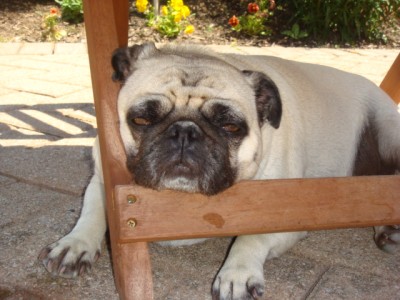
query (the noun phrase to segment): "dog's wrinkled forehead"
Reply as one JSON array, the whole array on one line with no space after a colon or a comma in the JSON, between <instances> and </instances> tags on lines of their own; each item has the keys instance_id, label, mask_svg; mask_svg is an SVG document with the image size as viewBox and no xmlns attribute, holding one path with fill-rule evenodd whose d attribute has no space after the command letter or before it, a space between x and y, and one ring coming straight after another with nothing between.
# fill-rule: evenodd
<instances>
[{"instance_id":1,"label":"dog's wrinkled forehead","mask_svg":"<svg viewBox=\"0 0 400 300\"><path fill-rule=\"evenodd\" d=\"M198 105L202 102L211 98L227 96L229 95L230 82L226 82L220 75L218 70L201 66L195 66L189 62L185 62L172 64L169 62L159 61L159 59L145 61L139 64L140 68L136 70L127 80L126 85L135 89L135 94L139 95L148 93L157 94L164 94L174 102L176 106L187 105ZM155 65L158 67L149 68Z\"/></svg>"},{"instance_id":2,"label":"dog's wrinkled forehead","mask_svg":"<svg viewBox=\"0 0 400 300\"><path fill-rule=\"evenodd\" d=\"M119 105L124 107L125 110L141 101L143 101L148 97L160 95L167 98L175 108L186 107L197 109L210 100L223 100L229 103L233 103L239 109L250 109L247 107L248 100L254 93L249 84L244 80L244 76L240 71L228 64L214 57L200 56L193 55L189 56L171 53L162 53L135 61L131 73L126 80L120 94Z\"/></svg>"}]
</instances>

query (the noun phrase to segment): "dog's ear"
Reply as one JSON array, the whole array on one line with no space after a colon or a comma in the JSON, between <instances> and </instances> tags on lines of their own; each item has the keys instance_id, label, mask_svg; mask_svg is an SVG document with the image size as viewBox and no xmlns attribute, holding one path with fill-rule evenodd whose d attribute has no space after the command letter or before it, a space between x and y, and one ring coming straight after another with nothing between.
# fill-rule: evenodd
<instances>
[{"instance_id":1,"label":"dog's ear","mask_svg":"<svg viewBox=\"0 0 400 300\"><path fill-rule=\"evenodd\" d=\"M134 45L130 47L119 48L114 51L112 55L112 61L111 61L114 72L112 76L112 80L124 83L127 78L132 72L134 69L134 63L138 60L144 58L149 57L154 54L158 51L154 43L146 43L141 45Z\"/></svg>"},{"instance_id":2,"label":"dog's ear","mask_svg":"<svg viewBox=\"0 0 400 300\"><path fill-rule=\"evenodd\" d=\"M280 124L282 113L282 104L278 88L272 80L268 76L263 73L255 71L244 70L243 73L252 85L255 93L256 106L258 115L258 120L261 127L266 121L272 126L277 129Z\"/></svg>"}]
</instances>

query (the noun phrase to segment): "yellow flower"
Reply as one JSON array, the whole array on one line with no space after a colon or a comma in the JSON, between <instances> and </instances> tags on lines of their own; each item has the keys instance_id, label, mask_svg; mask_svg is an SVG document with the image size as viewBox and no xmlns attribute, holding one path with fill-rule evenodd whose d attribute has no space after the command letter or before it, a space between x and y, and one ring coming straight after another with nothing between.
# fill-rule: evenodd
<instances>
[{"instance_id":1,"label":"yellow flower","mask_svg":"<svg viewBox=\"0 0 400 300\"><path fill-rule=\"evenodd\" d=\"M173 9L178 11L182 8L184 4L183 5L183 0L171 0L170 4Z\"/></svg>"},{"instance_id":2,"label":"yellow flower","mask_svg":"<svg viewBox=\"0 0 400 300\"><path fill-rule=\"evenodd\" d=\"M54 33L54 38L58 41L60 40L67 35L66 31L64 30L56 30Z\"/></svg>"},{"instance_id":3,"label":"yellow flower","mask_svg":"<svg viewBox=\"0 0 400 300\"><path fill-rule=\"evenodd\" d=\"M161 7L161 11L162 15L166 16L167 14L168 16L168 7L164 5L164 6Z\"/></svg>"},{"instance_id":4,"label":"yellow flower","mask_svg":"<svg viewBox=\"0 0 400 300\"><path fill-rule=\"evenodd\" d=\"M194 26L193 25L189 25L185 28L184 33L187 34L192 34L195 30Z\"/></svg>"},{"instance_id":5,"label":"yellow flower","mask_svg":"<svg viewBox=\"0 0 400 300\"><path fill-rule=\"evenodd\" d=\"M177 24L178 23L182 20L182 14L181 16L180 12L178 12L174 14L174 20Z\"/></svg>"},{"instance_id":6,"label":"yellow flower","mask_svg":"<svg viewBox=\"0 0 400 300\"><path fill-rule=\"evenodd\" d=\"M148 0L137 0L136 3L136 5L143 6L148 4Z\"/></svg>"},{"instance_id":7,"label":"yellow flower","mask_svg":"<svg viewBox=\"0 0 400 300\"><path fill-rule=\"evenodd\" d=\"M136 7L139 13L144 13L146 11L147 7L147 6L140 5L136 5Z\"/></svg>"},{"instance_id":8,"label":"yellow flower","mask_svg":"<svg viewBox=\"0 0 400 300\"><path fill-rule=\"evenodd\" d=\"M143 13L147 10L148 0L137 0L136 3L136 7L138 11L138 12Z\"/></svg>"},{"instance_id":9,"label":"yellow flower","mask_svg":"<svg viewBox=\"0 0 400 300\"><path fill-rule=\"evenodd\" d=\"M180 10L180 12L183 18L185 19L189 16L191 12L188 6L184 5L183 5Z\"/></svg>"}]
</instances>

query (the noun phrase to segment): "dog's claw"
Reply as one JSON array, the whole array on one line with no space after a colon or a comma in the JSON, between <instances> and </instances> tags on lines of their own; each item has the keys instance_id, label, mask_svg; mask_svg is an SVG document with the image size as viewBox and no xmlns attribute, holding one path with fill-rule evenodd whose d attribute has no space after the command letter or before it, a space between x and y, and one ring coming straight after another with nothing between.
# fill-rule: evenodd
<instances>
[{"instance_id":1,"label":"dog's claw","mask_svg":"<svg viewBox=\"0 0 400 300\"><path fill-rule=\"evenodd\" d=\"M212 300L254 300L261 299L264 293L264 280L262 276L253 276L249 274L250 277L245 282L245 277L240 276L236 276L233 274L219 274L216 279L213 286L212 293Z\"/></svg>"},{"instance_id":2,"label":"dog's claw","mask_svg":"<svg viewBox=\"0 0 400 300\"><path fill-rule=\"evenodd\" d=\"M374 238L375 242L378 247L379 248L387 252L392 253L399 250L400 248L400 226L398 225L394 225L390 226L381 226L375 227L375 234Z\"/></svg>"},{"instance_id":3,"label":"dog's claw","mask_svg":"<svg viewBox=\"0 0 400 300\"><path fill-rule=\"evenodd\" d=\"M40 252L38 256L38 260L42 260L45 259L45 258L49 253L51 250L50 248L46 247L44 248L40 251Z\"/></svg>"},{"instance_id":4,"label":"dog's claw","mask_svg":"<svg viewBox=\"0 0 400 300\"><path fill-rule=\"evenodd\" d=\"M38 256L38 258L43 264L47 270L52 274L67 278L73 278L83 274L91 269L92 264L100 257L100 250L85 242L78 239L70 238L65 238L53 244L42 249Z\"/></svg>"},{"instance_id":5,"label":"dog's claw","mask_svg":"<svg viewBox=\"0 0 400 300\"><path fill-rule=\"evenodd\" d=\"M264 292L264 286L260 284L254 284L246 287L249 293L252 297L254 299L259 299L263 296Z\"/></svg>"}]
</instances>

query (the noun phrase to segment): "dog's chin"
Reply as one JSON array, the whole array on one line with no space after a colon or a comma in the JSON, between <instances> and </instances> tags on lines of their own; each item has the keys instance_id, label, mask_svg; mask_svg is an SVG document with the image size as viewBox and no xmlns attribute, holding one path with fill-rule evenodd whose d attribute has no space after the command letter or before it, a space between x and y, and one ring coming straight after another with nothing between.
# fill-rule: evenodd
<instances>
[{"instance_id":1,"label":"dog's chin","mask_svg":"<svg viewBox=\"0 0 400 300\"><path fill-rule=\"evenodd\" d=\"M163 178L160 182L158 189L162 190L163 189L167 189L174 190L191 193L196 193L200 192L198 180L181 176L179 177L171 177Z\"/></svg>"}]
</instances>

